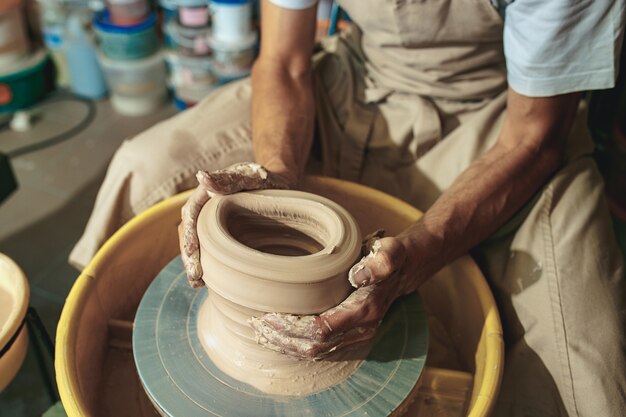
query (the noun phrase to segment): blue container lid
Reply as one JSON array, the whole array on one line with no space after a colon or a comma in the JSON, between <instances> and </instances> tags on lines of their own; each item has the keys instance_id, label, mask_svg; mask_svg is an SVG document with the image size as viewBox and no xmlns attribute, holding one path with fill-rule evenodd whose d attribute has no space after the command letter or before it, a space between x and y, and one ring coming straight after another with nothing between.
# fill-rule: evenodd
<instances>
[{"instance_id":1,"label":"blue container lid","mask_svg":"<svg viewBox=\"0 0 626 417\"><path fill-rule=\"evenodd\" d=\"M178 110L182 111L186 110L189 106L182 100L177 97L174 97L174 103Z\"/></svg>"},{"instance_id":2,"label":"blue container lid","mask_svg":"<svg viewBox=\"0 0 626 417\"><path fill-rule=\"evenodd\" d=\"M109 11L104 11L94 15L93 24L96 29L103 32L112 33L126 34L140 32L155 26L157 17L155 12L151 12L144 21L134 25L128 26L115 25L111 20Z\"/></svg>"}]
</instances>

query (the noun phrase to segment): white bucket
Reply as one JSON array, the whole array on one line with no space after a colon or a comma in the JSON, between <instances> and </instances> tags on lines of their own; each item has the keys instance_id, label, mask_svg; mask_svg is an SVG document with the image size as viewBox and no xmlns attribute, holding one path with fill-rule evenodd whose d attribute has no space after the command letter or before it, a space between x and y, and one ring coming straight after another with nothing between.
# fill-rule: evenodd
<instances>
[{"instance_id":1,"label":"white bucket","mask_svg":"<svg viewBox=\"0 0 626 417\"><path fill-rule=\"evenodd\" d=\"M113 94L128 96L137 96L151 94L157 91L161 91L166 87L167 77L167 73L163 54L160 52L143 59L137 60L114 60L100 53L98 57L106 78L109 88Z\"/></svg>"},{"instance_id":2,"label":"white bucket","mask_svg":"<svg viewBox=\"0 0 626 417\"><path fill-rule=\"evenodd\" d=\"M142 116L149 114L161 107L166 100L168 95L167 90L164 86L162 89L153 92L149 94L134 96L121 95L113 93L111 96L111 103L114 110L120 114L133 117Z\"/></svg>"},{"instance_id":3,"label":"white bucket","mask_svg":"<svg viewBox=\"0 0 626 417\"><path fill-rule=\"evenodd\" d=\"M167 97L167 73L163 54L159 52L146 58L132 61L111 59L103 54L99 54L99 59L111 92L111 102L115 111L126 116L140 116L148 114L160 107Z\"/></svg>"},{"instance_id":4,"label":"white bucket","mask_svg":"<svg viewBox=\"0 0 626 417\"><path fill-rule=\"evenodd\" d=\"M239 42L224 42L214 37L209 38L209 44L213 53L213 69L216 76L222 81L233 79L245 76L249 74L255 58L257 43L257 36L254 31L246 38Z\"/></svg>"},{"instance_id":5,"label":"white bucket","mask_svg":"<svg viewBox=\"0 0 626 417\"><path fill-rule=\"evenodd\" d=\"M209 57L194 57L182 55L172 52L166 54L166 61L169 67L170 79L170 84L175 87L192 85L197 86L213 85L216 81L212 71L212 59Z\"/></svg>"},{"instance_id":6,"label":"white bucket","mask_svg":"<svg viewBox=\"0 0 626 417\"><path fill-rule=\"evenodd\" d=\"M4 65L18 60L27 54L29 49L29 43L27 35L21 6L16 7L0 12L0 65Z\"/></svg>"},{"instance_id":7,"label":"white bucket","mask_svg":"<svg viewBox=\"0 0 626 417\"><path fill-rule=\"evenodd\" d=\"M212 34L215 39L222 42L238 43L243 41L249 37L252 31L251 26L252 15L251 2L248 0L235 1L213 0L210 5L210 9L212 14Z\"/></svg>"}]
</instances>

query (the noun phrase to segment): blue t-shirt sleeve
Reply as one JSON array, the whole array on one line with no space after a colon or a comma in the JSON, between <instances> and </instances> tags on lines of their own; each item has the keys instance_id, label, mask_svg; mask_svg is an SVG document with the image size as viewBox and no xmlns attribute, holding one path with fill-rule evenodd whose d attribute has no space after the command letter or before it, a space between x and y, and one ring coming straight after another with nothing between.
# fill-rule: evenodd
<instances>
[{"instance_id":1,"label":"blue t-shirt sleeve","mask_svg":"<svg viewBox=\"0 0 626 417\"><path fill-rule=\"evenodd\" d=\"M521 94L534 97L552 96L571 92L610 88L614 86L617 74L624 26L624 0L515 0L505 8L504 46L508 75L508 81L511 88Z\"/></svg>"}]
</instances>

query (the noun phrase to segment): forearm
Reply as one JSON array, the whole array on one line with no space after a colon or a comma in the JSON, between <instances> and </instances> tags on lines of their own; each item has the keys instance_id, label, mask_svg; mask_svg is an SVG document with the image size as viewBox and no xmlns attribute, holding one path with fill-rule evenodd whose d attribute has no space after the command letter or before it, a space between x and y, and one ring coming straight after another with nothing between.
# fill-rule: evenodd
<instances>
[{"instance_id":1,"label":"forearm","mask_svg":"<svg viewBox=\"0 0 626 417\"><path fill-rule=\"evenodd\" d=\"M493 233L523 207L561 165L566 141L579 97L575 96L567 100L568 109L558 118L559 122L536 129L532 126L533 115L508 115L498 141L485 155L473 162L441 196L419 221L399 236L407 249L409 256L415 263L410 266L415 274L415 285L418 286L445 265L468 251ZM526 126L517 119L527 117L530 121ZM420 254L416 258L410 254Z\"/></svg>"},{"instance_id":2,"label":"forearm","mask_svg":"<svg viewBox=\"0 0 626 417\"><path fill-rule=\"evenodd\" d=\"M255 65L252 75L253 94L252 101L252 120L253 142L256 161L271 171L288 177L292 183L296 183L303 174L311 146L314 127L314 106L312 88L312 79L310 66L291 71L276 61L260 59Z\"/></svg>"}]
</instances>

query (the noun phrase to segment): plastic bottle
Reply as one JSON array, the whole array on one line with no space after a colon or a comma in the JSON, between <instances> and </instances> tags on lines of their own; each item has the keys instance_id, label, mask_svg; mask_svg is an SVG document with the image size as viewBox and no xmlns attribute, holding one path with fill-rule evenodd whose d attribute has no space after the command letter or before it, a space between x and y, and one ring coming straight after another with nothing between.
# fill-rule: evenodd
<instances>
[{"instance_id":1,"label":"plastic bottle","mask_svg":"<svg viewBox=\"0 0 626 417\"><path fill-rule=\"evenodd\" d=\"M89 98L96 99L101 98L106 95L107 91L105 79L97 58L96 48L93 40L93 36L89 31L85 23L81 13L73 13L68 19L67 24L65 48L67 61L70 75L70 85L73 92L78 95Z\"/></svg>"},{"instance_id":2,"label":"plastic bottle","mask_svg":"<svg viewBox=\"0 0 626 417\"><path fill-rule=\"evenodd\" d=\"M44 44L50 52L56 68L58 85L62 87L69 87L69 72L64 48L67 8L62 4L54 0L39 0L41 25Z\"/></svg>"}]
</instances>

